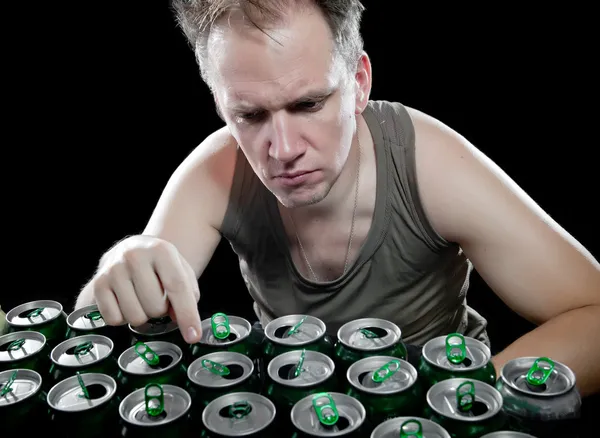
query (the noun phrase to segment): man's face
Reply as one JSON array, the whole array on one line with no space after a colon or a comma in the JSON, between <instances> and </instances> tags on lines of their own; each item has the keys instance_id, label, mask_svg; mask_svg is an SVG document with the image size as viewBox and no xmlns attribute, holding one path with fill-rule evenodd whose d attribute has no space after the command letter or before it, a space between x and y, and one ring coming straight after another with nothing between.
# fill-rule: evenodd
<instances>
[{"instance_id":1,"label":"man's face","mask_svg":"<svg viewBox=\"0 0 600 438\"><path fill-rule=\"evenodd\" d=\"M266 31L268 35L247 25L241 26L242 17L233 14L210 34L209 46L216 102L229 128L259 178L283 205L290 208L317 203L326 197L339 175L347 159L355 128L357 84L353 72L349 72L343 58L334 55L334 45L326 21L317 10L309 9L292 15L283 23Z\"/></svg>"}]
</instances>

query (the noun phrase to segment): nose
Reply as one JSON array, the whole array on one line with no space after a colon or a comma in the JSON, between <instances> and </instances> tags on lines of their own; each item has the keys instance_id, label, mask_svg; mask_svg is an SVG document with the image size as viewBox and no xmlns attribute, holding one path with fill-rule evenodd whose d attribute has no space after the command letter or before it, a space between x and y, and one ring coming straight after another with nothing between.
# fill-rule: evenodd
<instances>
[{"instance_id":1,"label":"nose","mask_svg":"<svg viewBox=\"0 0 600 438\"><path fill-rule=\"evenodd\" d=\"M274 159L285 163L292 162L304 154L306 150L306 145L301 139L297 128L295 127L291 116L284 111L280 111L271 118L271 139L269 149L269 156Z\"/></svg>"}]
</instances>

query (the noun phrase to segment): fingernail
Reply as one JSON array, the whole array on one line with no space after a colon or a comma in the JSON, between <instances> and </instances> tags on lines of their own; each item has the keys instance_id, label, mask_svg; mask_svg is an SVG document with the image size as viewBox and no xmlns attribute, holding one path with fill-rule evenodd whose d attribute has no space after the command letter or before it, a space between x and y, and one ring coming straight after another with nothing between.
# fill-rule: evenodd
<instances>
[{"instance_id":1,"label":"fingernail","mask_svg":"<svg viewBox=\"0 0 600 438\"><path fill-rule=\"evenodd\" d=\"M189 326L187 334L188 334L188 341L192 342L196 342L196 341L198 337L198 332L193 326Z\"/></svg>"}]
</instances>

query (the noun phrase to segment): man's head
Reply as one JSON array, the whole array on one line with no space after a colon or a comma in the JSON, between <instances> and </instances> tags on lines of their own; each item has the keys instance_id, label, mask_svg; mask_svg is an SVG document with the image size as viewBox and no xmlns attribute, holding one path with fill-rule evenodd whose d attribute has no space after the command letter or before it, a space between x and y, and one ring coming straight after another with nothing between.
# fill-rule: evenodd
<instances>
[{"instance_id":1,"label":"man's head","mask_svg":"<svg viewBox=\"0 0 600 438\"><path fill-rule=\"evenodd\" d=\"M363 7L358 0L175 0L179 22L194 49L203 78L212 90L218 110L258 176L284 206L294 207L316 203L325 198L340 175L348 156L356 128L356 115L363 111L368 101L371 83L370 63L363 51L363 44L359 29Z\"/></svg>"}]
</instances>

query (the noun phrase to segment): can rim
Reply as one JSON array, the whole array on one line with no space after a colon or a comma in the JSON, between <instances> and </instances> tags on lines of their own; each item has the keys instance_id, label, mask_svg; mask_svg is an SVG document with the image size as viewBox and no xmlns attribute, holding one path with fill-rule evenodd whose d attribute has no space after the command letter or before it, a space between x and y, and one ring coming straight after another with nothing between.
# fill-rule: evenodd
<instances>
[{"instance_id":1,"label":"can rim","mask_svg":"<svg viewBox=\"0 0 600 438\"><path fill-rule=\"evenodd\" d=\"M360 351L379 351L384 350L397 343L402 341L402 331L398 325L391 321L381 318L374 318L369 317L365 318L358 318L347 322L340 327L337 332L337 338L339 342L347 348ZM350 345L345 335L347 331L349 331L352 326L365 322L363 323L371 322L370 326L377 323L384 327L386 327L390 329L396 337L394 344L379 346L365 349ZM354 331L350 332L354 334Z\"/></svg>"},{"instance_id":2,"label":"can rim","mask_svg":"<svg viewBox=\"0 0 600 438\"><path fill-rule=\"evenodd\" d=\"M33 300L35 301L30 301L17 306L12 309L6 314L5 318L8 324L14 327L31 327L44 325L54 321L60 317L63 312L63 307L60 302L53 300ZM59 311L51 318L38 322L23 324L14 323L12 320L15 316L24 311L36 308L37 307L50 307Z\"/></svg>"},{"instance_id":3,"label":"can rim","mask_svg":"<svg viewBox=\"0 0 600 438\"><path fill-rule=\"evenodd\" d=\"M324 321L317 317L306 314L289 314L277 318L267 323L267 324L264 328L264 336L270 341L276 344L284 346L292 346L297 347L310 344L320 340L325 336L326 330L326 325ZM282 338L275 337L275 331L283 325L284 321L291 320L295 323L290 323L292 326L306 316L305 322L308 321L314 325L318 326L322 331L320 335L316 338L298 342L287 342Z\"/></svg>"},{"instance_id":4,"label":"can rim","mask_svg":"<svg viewBox=\"0 0 600 438\"><path fill-rule=\"evenodd\" d=\"M70 376L54 384L48 392L46 396L46 402L51 409L57 411L72 414L70 413L85 412L100 407L111 401L115 397L117 386L116 380L109 375L102 373L84 373L80 375L86 385L96 383L96 380L108 380L108 385L111 389L104 396L100 398L98 403L93 405L90 409L76 410L61 409L53 403L54 395L65 387L75 381L75 386L79 386L77 380L77 376ZM92 382L86 382L86 380L92 380Z\"/></svg>"},{"instance_id":5,"label":"can rim","mask_svg":"<svg viewBox=\"0 0 600 438\"><path fill-rule=\"evenodd\" d=\"M29 369L25 368L17 368L1 371L0 373L13 374L16 370L20 374L24 374L25 376L29 376L37 385L37 389L26 396L21 398L14 403L10 404L10 406L14 406L19 404L30 400L34 397L38 395L42 389L43 379L40 373L34 370Z\"/></svg>"},{"instance_id":6,"label":"can rim","mask_svg":"<svg viewBox=\"0 0 600 438\"><path fill-rule=\"evenodd\" d=\"M222 351L218 352L214 352L203 355L191 362L187 369L187 378L193 384L203 388L214 388L214 386L204 385L193 377L194 372L198 366L197 363L201 364L203 360L207 359L222 363L224 362L222 359L216 360L224 355L232 357L232 361L236 363L244 363L249 366L249 372L237 379L234 379L223 385L218 386L219 389L223 388L224 389L237 385L249 379L253 374L255 370L254 362L247 356L241 353L226 351Z\"/></svg>"},{"instance_id":7,"label":"can rim","mask_svg":"<svg viewBox=\"0 0 600 438\"><path fill-rule=\"evenodd\" d=\"M537 438L527 433L526 433L514 431L503 430L501 431L497 431L486 434L481 437L482 438Z\"/></svg>"},{"instance_id":8,"label":"can rim","mask_svg":"<svg viewBox=\"0 0 600 438\"><path fill-rule=\"evenodd\" d=\"M370 356L360 359L352 364L351 364L346 373L346 379L350 384L352 386L359 391L371 394L384 396L388 395L401 393L409 390L415 386L418 377L418 373L415 367L409 362L400 358L389 356ZM408 370L411 379L410 384L406 387L398 390L384 391L378 391L374 389L368 388L355 382L351 377L355 369L360 367L372 360L385 360L386 363L393 360L398 360L401 364L403 369Z\"/></svg>"},{"instance_id":9,"label":"can rim","mask_svg":"<svg viewBox=\"0 0 600 438\"><path fill-rule=\"evenodd\" d=\"M472 337L464 336L466 348L476 348L481 350L486 358L486 361L474 366L462 368L448 368L441 366L435 362L435 358L430 356L431 349L435 347L445 347L445 344L447 335L443 335L431 339L424 344L422 348L422 357L428 364L441 370L460 373L465 372L471 372L486 367L491 359L491 351L489 347L481 341Z\"/></svg>"},{"instance_id":10,"label":"can rim","mask_svg":"<svg viewBox=\"0 0 600 438\"><path fill-rule=\"evenodd\" d=\"M47 344L47 340L44 334L40 332L32 331L16 331L0 336L0 345L4 345L3 338L16 339L20 337L24 337L28 338L35 337L42 339L38 339L43 343L39 349L32 353L17 359L3 360L0 357L0 363L16 363L21 361L30 359L41 353L44 349Z\"/></svg>"},{"instance_id":11,"label":"can rim","mask_svg":"<svg viewBox=\"0 0 600 438\"><path fill-rule=\"evenodd\" d=\"M323 353L317 351L307 350L305 352L305 361L312 359L316 361L321 361L327 364L330 368L331 372L328 374L324 374L320 380L309 382L302 382L296 385L290 385L291 380L285 380L279 377L274 367L281 365L280 362L286 360L290 357L298 357L293 362L297 363L303 350L299 349L282 353L274 357L269 363L267 367L267 374L272 381L287 388L305 388L317 385L319 385L328 380L335 374L335 363L330 357Z\"/></svg>"},{"instance_id":12,"label":"can rim","mask_svg":"<svg viewBox=\"0 0 600 438\"><path fill-rule=\"evenodd\" d=\"M136 354L134 345L124 350L118 357L117 362L119 369L126 374L134 376L146 376L158 374L166 372L179 365L183 358L183 351L177 344L166 341L149 341L143 343L156 351L154 347L166 346L175 351L178 357L172 361L167 367L151 372L133 372L124 368L123 363L126 355ZM160 350L157 354L160 355Z\"/></svg>"},{"instance_id":13,"label":"can rim","mask_svg":"<svg viewBox=\"0 0 600 438\"><path fill-rule=\"evenodd\" d=\"M91 304L74 310L67 316L66 321L68 327L74 330L85 331L97 329L101 328L106 326L106 324L102 326L94 328L83 328L73 326L74 322L86 313L92 311L98 311L98 304Z\"/></svg>"},{"instance_id":14,"label":"can rim","mask_svg":"<svg viewBox=\"0 0 600 438\"><path fill-rule=\"evenodd\" d=\"M380 438L384 436L383 434L387 434L391 429L395 432L394 436L398 436L398 431L400 427L405 421L412 420L416 420L420 422L423 428L422 432L424 437L426 432L429 432L429 429L434 429L435 432L441 435L441 438L451 438L450 433L440 425L429 419L417 416L402 416L388 419L381 423L380 423L373 429L371 438Z\"/></svg>"},{"instance_id":15,"label":"can rim","mask_svg":"<svg viewBox=\"0 0 600 438\"><path fill-rule=\"evenodd\" d=\"M563 363L553 360L555 367L559 369L569 380L570 385L563 390L546 393L542 392L537 393L526 391L514 384L515 383L507 378L506 373L506 369L513 365L518 361L531 361L531 366L538 357L530 356L524 356L512 360L504 364L500 371L500 377L505 384L522 394L532 397L546 398L555 397L566 394L574 388L576 384L576 377L573 371Z\"/></svg>"},{"instance_id":16,"label":"can rim","mask_svg":"<svg viewBox=\"0 0 600 438\"><path fill-rule=\"evenodd\" d=\"M204 341L205 337L204 333L211 333L211 318L206 318L201 321L201 327L203 333L199 342L197 343L200 345L206 345L211 347L218 346L227 346L234 345L240 342L247 340L252 332L252 326L248 320L242 317L237 316L233 315L227 315L230 325L237 325L242 327L246 329L247 333L243 336L236 336L236 340L221 342L217 344L211 344Z\"/></svg>"},{"instance_id":17,"label":"can rim","mask_svg":"<svg viewBox=\"0 0 600 438\"><path fill-rule=\"evenodd\" d=\"M61 342L55 347L51 350L50 357L51 361L58 367L74 369L79 368L86 367L91 365L100 363L106 360L110 357L114 350L114 342L108 337L103 335L93 334L86 334L67 339ZM81 342L81 338L92 338L99 340L106 341L105 343L109 345L109 350L108 354L104 357L96 361L86 364L82 365L78 364L72 365L59 363L56 356L60 349L66 350L63 345L76 345Z\"/></svg>"},{"instance_id":18,"label":"can rim","mask_svg":"<svg viewBox=\"0 0 600 438\"><path fill-rule=\"evenodd\" d=\"M134 327L131 323L127 324L128 327L131 333L135 335L150 337L154 337L163 336L174 332L179 329L178 324L169 317L170 322L164 325L174 324L170 330L160 333L153 334L149 334L145 332L139 330L139 328L149 323L152 318L144 323Z\"/></svg>"},{"instance_id":19,"label":"can rim","mask_svg":"<svg viewBox=\"0 0 600 438\"><path fill-rule=\"evenodd\" d=\"M121 401L118 409L120 418L130 425L147 428L156 427L156 424L150 424L139 422L133 422L126 416L124 411L127 405L132 403L132 401L137 403L138 401L144 402L145 388L141 388L131 392L125 397ZM190 394L185 389L175 385L167 384L162 384L161 386L165 395L169 393L175 393L181 396L186 401L186 408L177 414L177 415L169 417L166 421L161 422L160 426L175 422L188 413L191 407L192 401Z\"/></svg>"}]
</instances>

